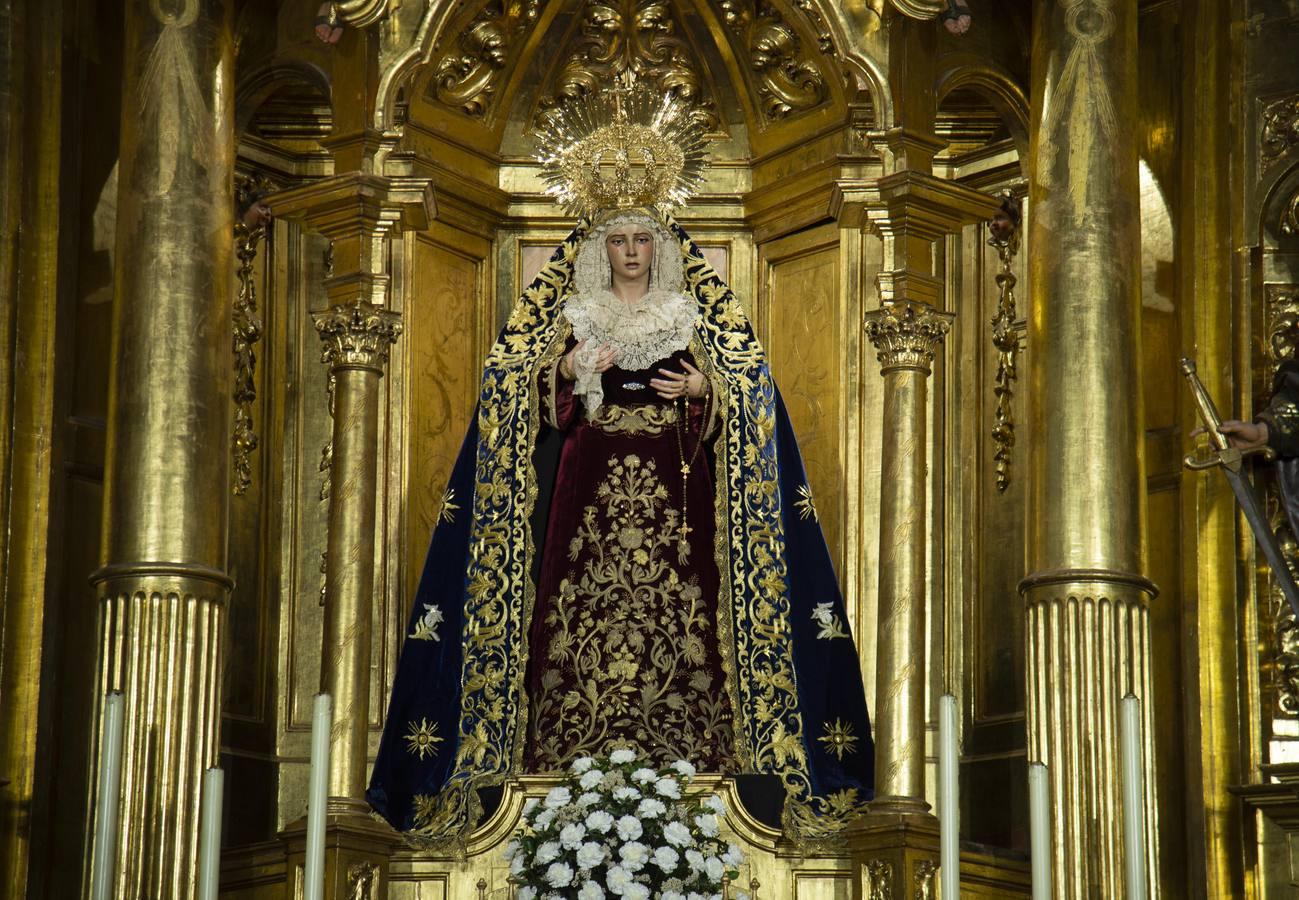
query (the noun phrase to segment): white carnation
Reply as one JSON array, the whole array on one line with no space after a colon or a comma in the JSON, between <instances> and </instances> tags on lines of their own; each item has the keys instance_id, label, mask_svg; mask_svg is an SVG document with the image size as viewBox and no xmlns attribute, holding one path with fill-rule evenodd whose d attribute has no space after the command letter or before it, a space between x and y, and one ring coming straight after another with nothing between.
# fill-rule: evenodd
<instances>
[{"instance_id":1,"label":"white carnation","mask_svg":"<svg viewBox=\"0 0 1299 900\"><path fill-rule=\"evenodd\" d=\"M659 777L656 771L647 767L643 767L634 771L631 776L632 780L641 784L647 784L656 781Z\"/></svg>"},{"instance_id":2,"label":"white carnation","mask_svg":"<svg viewBox=\"0 0 1299 900\"><path fill-rule=\"evenodd\" d=\"M599 843L592 841L584 842L577 851L576 862L581 869L592 869L604 861L606 854L605 848Z\"/></svg>"},{"instance_id":3,"label":"white carnation","mask_svg":"<svg viewBox=\"0 0 1299 900\"><path fill-rule=\"evenodd\" d=\"M689 828L681 822L670 822L664 827L663 832L664 839L673 845L680 847L687 847L694 844L694 839L690 832Z\"/></svg>"},{"instance_id":4,"label":"white carnation","mask_svg":"<svg viewBox=\"0 0 1299 900\"><path fill-rule=\"evenodd\" d=\"M520 842L516 839L508 842L505 848L503 855L506 861L512 861L518 853L520 849Z\"/></svg>"},{"instance_id":5,"label":"white carnation","mask_svg":"<svg viewBox=\"0 0 1299 900\"><path fill-rule=\"evenodd\" d=\"M523 815L526 816L530 815L540 804L539 800L535 798L528 798L525 802L523 809Z\"/></svg>"},{"instance_id":6,"label":"white carnation","mask_svg":"<svg viewBox=\"0 0 1299 900\"><path fill-rule=\"evenodd\" d=\"M510 862L510 871L512 876L518 876L522 874L526 867L526 859L523 854L518 854Z\"/></svg>"},{"instance_id":7,"label":"white carnation","mask_svg":"<svg viewBox=\"0 0 1299 900\"><path fill-rule=\"evenodd\" d=\"M630 786L616 788L612 793L613 798L617 800L628 801L632 801L640 799L642 795L640 791L634 787Z\"/></svg>"},{"instance_id":8,"label":"white carnation","mask_svg":"<svg viewBox=\"0 0 1299 900\"><path fill-rule=\"evenodd\" d=\"M608 868L606 876L606 884L610 892L621 897L629 885L633 883L633 878L631 873L620 865L613 865Z\"/></svg>"},{"instance_id":9,"label":"white carnation","mask_svg":"<svg viewBox=\"0 0 1299 900\"><path fill-rule=\"evenodd\" d=\"M642 818L656 818L666 812L666 807L664 803L654 798L644 798L638 805L636 815Z\"/></svg>"},{"instance_id":10,"label":"white carnation","mask_svg":"<svg viewBox=\"0 0 1299 900\"><path fill-rule=\"evenodd\" d=\"M624 889L623 896L624 900L649 900L650 894L650 889L644 884L633 882Z\"/></svg>"},{"instance_id":11,"label":"white carnation","mask_svg":"<svg viewBox=\"0 0 1299 900\"><path fill-rule=\"evenodd\" d=\"M609 758L612 763L619 765L630 763L635 761L636 755L632 750L626 749L620 749L612 752Z\"/></svg>"},{"instance_id":12,"label":"white carnation","mask_svg":"<svg viewBox=\"0 0 1299 900\"><path fill-rule=\"evenodd\" d=\"M608 812L601 810L597 810L588 814L585 820L586 827L592 832L606 833L614 826L614 817Z\"/></svg>"},{"instance_id":13,"label":"white carnation","mask_svg":"<svg viewBox=\"0 0 1299 900\"><path fill-rule=\"evenodd\" d=\"M584 773L593 768L595 761L592 757L584 756L574 760L571 765L571 770L575 773Z\"/></svg>"},{"instance_id":14,"label":"white carnation","mask_svg":"<svg viewBox=\"0 0 1299 900\"><path fill-rule=\"evenodd\" d=\"M720 859L715 856L710 856L705 860L704 867L704 871L707 878L714 882L719 882L725 872L725 867Z\"/></svg>"},{"instance_id":15,"label":"white carnation","mask_svg":"<svg viewBox=\"0 0 1299 900\"><path fill-rule=\"evenodd\" d=\"M630 871L637 872L643 868L648 861L650 856L648 847L644 844L633 840L623 844L619 850L619 854L623 866Z\"/></svg>"},{"instance_id":16,"label":"white carnation","mask_svg":"<svg viewBox=\"0 0 1299 900\"><path fill-rule=\"evenodd\" d=\"M675 869L680 860L680 856L678 852L671 847L664 846L658 848L654 851L653 858L653 863L666 873L670 872Z\"/></svg>"},{"instance_id":17,"label":"white carnation","mask_svg":"<svg viewBox=\"0 0 1299 900\"><path fill-rule=\"evenodd\" d=\"M726 811L726 807L725 803L719 795L715 794L711 794L703 801L703 805L719 816L725 815Z\"/></svg>"},{"instance_id":18,"label":"white carnation","mask_svg":"<svg viewBox=\"0 0 1299 900\"><path fill-rule=\"evenodd\" d=\"M744 858L742 850L738 845L731 843L726 851L721 857L723 861L729 868L738 869L743 864Z\"/></svg>"},{"instance_id":19,"label":"white carnation","mask_svg":"<svg viewBox=\"0 0 1299 900\"><path fill-rule=\"evenodd\" d=\"M719 824L716 814L707 813L695 817L694 821L702 833L707 837L716 837L719 831Z\"/></svg>"},{"instance_id":20,"label":"white carnation","mask_svg":"<svg viewBox=\"0 0 1299 900\"><path fill-rule=\"evenodd\" d=\"M559 843L554 841L548 841L541 844L537 849L534 859L534 864L543 865L553 862L559 858L561 850Z\"/></svg>"},{"instance_id":21,"label":"white carnation","mask_svg":"<svg viewBox=\"0 0 1299 900\"><path fill-rule=\"evenodd\" d=\"M687 900L686 895L676 891L666 890L661 893L660 900Z\"/></svg>"},{"instance_id":22,"label":"white carnation","mask_svg":"<svg viewBox=\"0 0 1299 900\"><path fill-rule=\"evenodd\" d=\"M704 858L701 852L695 849L688 849L685 854L687 862L691 870L695 872L699 872L703 870L704 866Z\"/></svg>"},{"instance_id":23,"label":"white carnation","mask_svg":"<svg viewBox=\"0 0 1299 900\"><path fill-rule=\"evenodd\" d=\"M544 803L547 809L559 809L567 805L571 802L572 796L570 790L566 787L553 787L547 794Z\"/></svg>"},{"instance_id":24,"label":"white carnation","mask_svg":"<svg viewBox=\"0 0 1299 900\"><path fill-rule=\"evenodd\" d=\"M537 894L536 889L528 886L522 886L518 889L517 900L536 900Z\"/></svg>"},{"instance_id":25,"label":"white carnation","mask_svg":"<svg viewBox=\"0 0 1299 900\"><path fill-rule=\"evenodd\" d=\"M579 784L583 790L588 791L598 786L603 778L603 772L593 769L582 774L579 780Z\"/></svg>"},{"instance_id":26,"label":"white carnation","mask_svg":"<svg viewBox=\"0 0 1299 900\"><path fill-rule=\"evenodd\" d=\"M588 808L601 802L602 798L598 792L589 791L580 795L577 801L577 805L584 809Z\"/></svg>"},{"instance_id":27,"label":"white carnation","mask_svg":"<svg viewBox=\"0 0 1299 900\"><path fill-rule=\"evenodd\" d=\"M588 880L582 886L577 895L577 900L605 900L606 896L604 890L600 887L598 883Z\"/></svg>"},{"instance_id":28,"label":"white carnation","mask_svg":"<svg viewBox=\"0 0 1299 900\"><path fill-rule=\"evenodd\" d=\"M533 830L542 831L548 829L553 822L556 814L554 809L543 809L537 812L532 823Z\"/></svg>"},{"instance_id":29,"label":"white carnation","mask_svg":"<svg viewBox=\"0 0 1299 900\"><path fill-rule=\"evenodd\" d=\"M683 759L675 760L671 765L672 768L684 777L688 779L692 778L696 775L697 771L694 765Z\"/></svg>"},{"instance_id":30,"label":"white carnation","mask_svg":"<svg viewBox=\"0 0 1299 900\"><path fill-rule=\"evenodd\" d=\"M566 862L554 862L548 868L545 876L547 881L552 887L559 888L565 887L571 884L573 877L573 870Z\"/></svg>"},{"instance_id":31,"label":"white carnation","mask_svg":"<svg viewBox=\"0 0 1299 900\"><path fill-rule=\"evenodd\" d=\"M586 828L580 823L575 822L564 826L561 830L560 835L560 842L565 849L573 850L579 847L582 843L586 835Z\"/></svg>"},{"instance_id":32,"label":"white carnation","mask_svg":"<svg viewBox=\"0 0 1299 900\"><path fill-rule=\"evenodd\" d=\"M620 838L624 841L633 841L639 839L643 832L642 824L635 816L629 815L624 815L616 822L617 832Z\"/></svg>"},{"instance_id":33,"label":"white carnation","mask_svg":"<svg viewBox=\"0 0 1299 900\"><path fill-rule=\"evenodd\" d=\"M673 799L678 799L681 795L679 784L675 778L669 777L665 777L658 780L655 784L655 791L661 795Z\"/></svg>"}]
</instances>

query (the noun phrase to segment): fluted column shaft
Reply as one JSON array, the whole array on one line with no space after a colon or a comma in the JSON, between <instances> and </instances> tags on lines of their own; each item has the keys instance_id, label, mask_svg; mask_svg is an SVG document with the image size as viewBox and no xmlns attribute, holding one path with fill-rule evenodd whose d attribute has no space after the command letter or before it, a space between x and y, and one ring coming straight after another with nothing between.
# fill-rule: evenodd
<instances>
[{"instance_id":1,"label":"fluted column shaft","mask_svg":"<svg viewBox=\"0 0 1299 900\"><path fill-rule=\"evenodd\" d=\"M1131 691L1144 701L1147 766L1154 762L1150 749L1151 708L1147 606L1155 590L1142 573L1145 490L1140 368L1140 311L1137 66L1137 0L1038 0L1034 12L1029 258L1033 309L1029 319L1030 486L1028 576L1022 586L1027 608L1028 757L1047 763L1052 790L1054 895L1058 898L1124 897L1118 715L1120 698ZM1147 773L1148 880L1153 894L1158 894L1153 777Z\"/></svg>"},{"instance_id":2,"label":"fluted column shaft","mask_svg":"<svg viewBox=\"0 0 1299 900\"><path fill-rule=\"evenodd\" d=\"M230 583L225 573L229 485L229 420L233 374L230 359L233 202L232 5L226 0L131 1L125 4L125 50L109 408L102 566L94 577L101 595L100 689L125 693L124 752L114 871L117 897L162 900L195 896L201 776L218 758L222 632ZM90 808L98 806L98 784Z\"/></svg>"}]
</instances>

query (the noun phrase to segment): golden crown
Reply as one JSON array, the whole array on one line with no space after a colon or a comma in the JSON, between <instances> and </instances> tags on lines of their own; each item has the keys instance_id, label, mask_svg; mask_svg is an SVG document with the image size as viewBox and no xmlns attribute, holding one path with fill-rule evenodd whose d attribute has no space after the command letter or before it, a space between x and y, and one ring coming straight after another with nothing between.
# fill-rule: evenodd
<instances>
[{"instance_id":1,"label":"golden crown","mask_svg":"<svg viewBox=\"0 0 1299 900\"><path fill-rule=\"evenodd\" d=\"M654 205L665 211L684 203L701 184L707 159L703 131L692 119L690 105L675 94L655 92L640 82L627 70L609 90L593 92L552 109L538 129L538 155L547 191L575 215L590 215L599 211Z\"/></svg>"}]
</instances>

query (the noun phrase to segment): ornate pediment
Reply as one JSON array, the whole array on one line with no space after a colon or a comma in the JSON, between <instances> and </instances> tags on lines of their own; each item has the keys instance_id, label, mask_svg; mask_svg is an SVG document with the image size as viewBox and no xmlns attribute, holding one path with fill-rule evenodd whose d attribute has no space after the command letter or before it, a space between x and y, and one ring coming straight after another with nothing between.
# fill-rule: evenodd
<instances>
[{"instance_id":1,"label":"ornate pediment","mask_svg":"<svg viewBox=\"0 0 1299 900\"><path fill-rule=\"evenodd\" d=\"M580 23L557 58L563 60L549 80L534 115L535 122L564 101L580 98L627 72L652 85L685 101L691 108L694 121L709 133L718 131L720 124L710 85L702 78L697 54L685 38L676 8L667 0L587 0L582 4Z\"/></svg>"},{"instance_id":2,"label":"ornate pediment","mask_svg":"<svg viewBox=\"0 0 1299 900\"><path fill-rule=\"evenodd\" d=\"M767 121L778 120L819 107L829 99L829 89L816 59L820 51L832 49L832 41L823 19L808 0L800 4L818 25L818 46L809 50L796 29L773 3L760 0L714 0L730 36L738 58L747 65L758 95L758 106Z\"/></svg>"}]
</instances>

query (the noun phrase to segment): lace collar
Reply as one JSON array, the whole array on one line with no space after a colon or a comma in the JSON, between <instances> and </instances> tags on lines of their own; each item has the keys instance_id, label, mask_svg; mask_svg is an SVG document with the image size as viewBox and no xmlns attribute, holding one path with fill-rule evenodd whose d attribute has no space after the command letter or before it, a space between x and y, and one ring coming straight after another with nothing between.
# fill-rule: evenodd
<instances>
[{"instance_id":1,"label":"lace collar","mask_svg":"<svg viewBox=\"0 0 1299 900\"><path fill-rule=\"evenodd\" d=\"M626 304L609 290L583 292L568 299L563 311L577 340L587 342L586 347L575 355L574 368L577 379L575 389L589 415L598 409L603 399L600 375L592 369L600 347L607 345L617 351L616 364L626 370L645 369L654 363L688 347L699 315L696 303L682 293L671 291L650 291L637 305Z\"/></svg>"}]
</instances>

